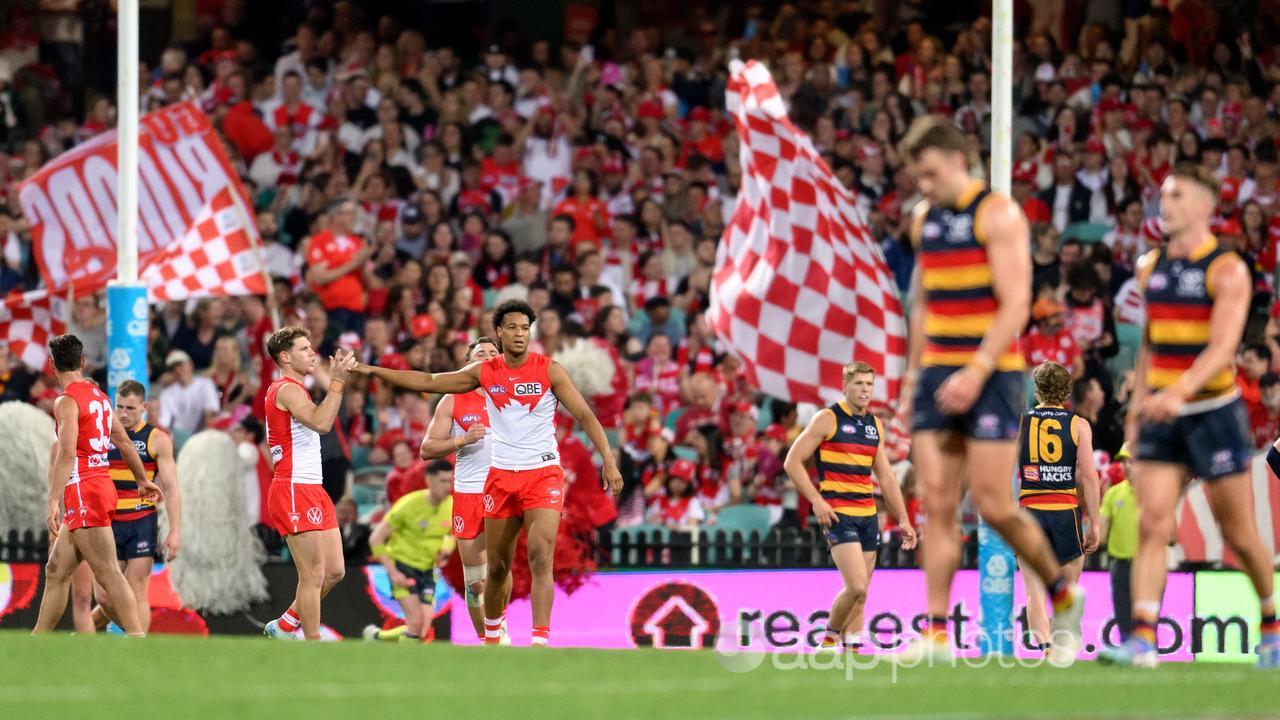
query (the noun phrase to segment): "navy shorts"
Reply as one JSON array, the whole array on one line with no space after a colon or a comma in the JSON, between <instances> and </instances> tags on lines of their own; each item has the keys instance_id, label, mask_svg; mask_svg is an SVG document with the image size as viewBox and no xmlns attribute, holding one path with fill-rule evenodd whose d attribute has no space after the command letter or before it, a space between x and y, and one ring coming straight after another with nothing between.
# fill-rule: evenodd
<instances>
[{"instance_id":1,"label":"navy shorts","mask_svg":"<svg viewBox=\"0 0 1280 720\"><path fill-rule=\"evenodd\" d=\"M396 561L395 565L397 569L413 582L413 586L409 588L393 587L392 598L399 600L415 594L425 606L434 606L435 580L434 569L418 569Z\"/></svg>"},{"instance_id":2,"label":"navy shorts","mask_svg":"<svg viewBox=\"0 0 1280 720\"><path fill-rule=\"evenodd\" d=\"M1028 509L1044 531L1051 545L1059 564L1065 564L1084 555L1080 527L1079 509L1055 510Z\"/></svg>"},{"instance_id":3,"label":"navy shorts","mask_svg":"<svg viewBox=\"0 0 1280 720\"><path fill-rule=\"evenodd\" d=\"M1145 423L1140 427L1138 444L1135 456L1137 460L1179 464L1204 481L1249 471L1253 454L1243 402L1238 397L1225 406L1195 414L1182 416L1168 423Z\"/></svg>"},{"instance_id":4,"label":"navy shorts","mask_svg":"<svg viewBox=\"0 0 1280 720\"><path fill-rule=\"evenodd\" d=\"M955 431L975 440L999 441L1017 439L1024 403L1025 376L1023 372L1008 371L996 372L992 374L969 411L961 415L946 415L936 406L935 393L950 375L961 368L935 366L925 368L921 371L914 401L912 423L912 430Z\"/></svg>"},{"instance_id":5,"label":"navy shorts","mask_svg":"<svg viewBox=\"0 0 1280 720\"><path fill-rule=\"evenodd\" d=\"M878 550L879 540L879 532L878 517L874 514L866 516L853 516L837 513L837 519L827 531L828 547L851 542L859 542L863 552L872 552Z\"/></svg>"},{"instance_id":6,"label":"navy shorts","mask_svg":"<svg viewBox=\"0 0 1280 720\"><path fill-rule=\"evenodd\" d=\"M115 521L111 524L115 539L117 559L121 561L147 557L158 559L158 513L151 513L135 520Z\"/></svg>"}]
</instances>

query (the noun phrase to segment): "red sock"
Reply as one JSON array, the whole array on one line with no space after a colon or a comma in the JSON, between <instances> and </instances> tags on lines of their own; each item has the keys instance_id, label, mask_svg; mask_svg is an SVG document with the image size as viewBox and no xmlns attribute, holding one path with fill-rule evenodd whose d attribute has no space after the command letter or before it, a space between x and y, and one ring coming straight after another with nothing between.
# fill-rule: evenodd
<instances>
[{"instance_id":1,"label":"red sock","mask_svg":"<svg viewBox=\"0 0 1280 720\"><path fill-rule=\"evenodd\" d=\"M546 645L549 638L550 626L533 626L532 631L531 644L536 645Z\"/></svg>"},{"instance_id":2,"label":"red sock","mask_svg":"<svg viewBox=\"0 0 1280 720\"><path fill-rule=\"evenodd\" d=\"M291 607L279 618L278 622L280 628L286 632L293 633L300 627L300 618Z\"/></svg>"},{"instance_id":3,"label":"red sock","mask_svg":"<svg viewBox=\"0 0 1280 720\"><path fill-rule=\"evenodd\" d=\"M500 616L498 619L492 619L487 617L483 620L485 625L484 644L495 645L499 644L501 637L501 630L504 617Z\"/></svg>"}]
</instances>

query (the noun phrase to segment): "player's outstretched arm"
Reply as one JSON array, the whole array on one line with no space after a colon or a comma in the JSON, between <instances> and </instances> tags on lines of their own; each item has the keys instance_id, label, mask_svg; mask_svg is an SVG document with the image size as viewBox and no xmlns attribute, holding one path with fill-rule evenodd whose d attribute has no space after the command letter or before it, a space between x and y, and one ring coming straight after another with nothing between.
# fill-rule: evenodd
<instances>
[{"instance_id":1,"label":"player's outstretched arm","mask_svg":"<svg viewBox=\"0 0 1280 720\"><path fill-rule=\"evenodd\" d=\"M563 403L586 433L603 459L602 478L604 489L617 495L622 492L623 480L603 427L595 416L587 402L571 381L567 373L559 363L553 361L548 372L552 389L559 401Z\"/></svg>"},{"instance_id":2,"label":"player's outstretched arm","mask_svg":"<svg viewBox=\"0 0 1280 720\"><path fill-rule=\"evenodd\" d=\"M155 479L164 498L164 508L168 521L168 533L162 544L162 553L167 563L177 558L180 546L181 524L182 515L180 491L176 476L176 465L172 440L168 433L153 429L151 437L151 454L155 458L157 467Z\"/></svg>"},{"instance_id":3,"label":"player's outstretched arm","mask_svg":"<svg viewBox=\"0 0 1280 720\"><path fill-rule=\"evenodd\" d=\"M479 370L479 363L473 363L459 370L445 373L429 373L418 371L395 370L359 363L352 369L355 373L367 375L400 388L423 393L458 394L472 391L480 387Z\"/></svg>"},{"instance_id":4,"label":"player's outstretched arm","mask_svg":"<svg viewBox=\"0 0 1280 720\"><path fill-rule=\"evenodd\" d=\"M824 408L815 414L790 449L784 461L784 468L788 477L799 493L813 506L815 514L824 525L828 525L835 519L833 511L822 497L808 475L805 464L817 451L822 442L834 433L836 420L834 414L830 409Z\"/></svg>"}]
</instances>

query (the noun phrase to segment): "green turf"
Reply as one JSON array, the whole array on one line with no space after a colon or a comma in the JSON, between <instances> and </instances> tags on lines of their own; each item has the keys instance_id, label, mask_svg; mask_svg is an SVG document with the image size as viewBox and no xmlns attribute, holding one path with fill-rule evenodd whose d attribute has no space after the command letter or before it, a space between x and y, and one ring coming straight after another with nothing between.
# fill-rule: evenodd
<instances>
[{"instance_id":1,"label":"green turf","mask_svg":"<svg viewBox=\"0 0 1280 720\"><path fill-rule=\"evenodd\" d=\"M886 663L874 669L778 669L771 658L750 672L728 672L713 652L609 651L513 648L463 648L442 644L419 646L349 642L305 644L242 638L194 639L157 636L141 642L111 637L48 636L40 638L0 632L0 717L125 719L255 718L371 720L375 718L511 718L515 720L597 718L691 718L717 720L870 717L1275 717L1280 710L1280 674L1259 672L1248 666L1168 664L1155 671L1120 670L1081 663L1070 669L971 667L892 670ZM778 657L794 663L796 655Z\"/></svg>"}]
</instances>

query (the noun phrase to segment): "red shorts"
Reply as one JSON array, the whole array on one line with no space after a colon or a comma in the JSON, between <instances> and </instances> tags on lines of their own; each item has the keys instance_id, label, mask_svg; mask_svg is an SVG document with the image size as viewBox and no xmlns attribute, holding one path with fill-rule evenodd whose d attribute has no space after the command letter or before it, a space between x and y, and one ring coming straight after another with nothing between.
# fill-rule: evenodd
<instances>
[{"instance_id":1,"label":"red shorts","mask_svg":"<svg viewBox=\"0 0 1280 720\"><path fill-rule=\"evenodd\" d=\"M532 509L551 509L563 512L565 481L563 469L558 464L546 467L521 471L490 468L483 497L484 517L498 519L519 516Z\"/></svg>"},{"instance_id":2,"label":"red shorts","mask_svg":"<svg viewBox=\"0 0 1280 720\"><path fill-rule=\"evenodd\" d=\"M483 493L466 493L454 492L453 497L453 534L456 539L463 540L476 539L484 530L484 514Z\"/></svg>"},{"instance_id":3,"label":"red shorts","mask_svg":"<svg viewBox=\"0 0 1280 720\"><path fill-rule=\"evenodd\" d=\"M290 535L313 531L338 528L333 503L321 485L284 482L272 482L268 491L266 516L269 525L282 535Z\"/></svg>"},{"instance_id":4,"label":"red shorts","mask_svg":"<svg viewBox=\"0 0 1280 720\"><path fill-rule=\"evenodd\" d=\"M117 502L117 492L113 482L106 476L82 479L79 483L66 485L63 495L64 521L71 530L95 527L111 527L116 510Z\"/></svg>"}]
</instances>

